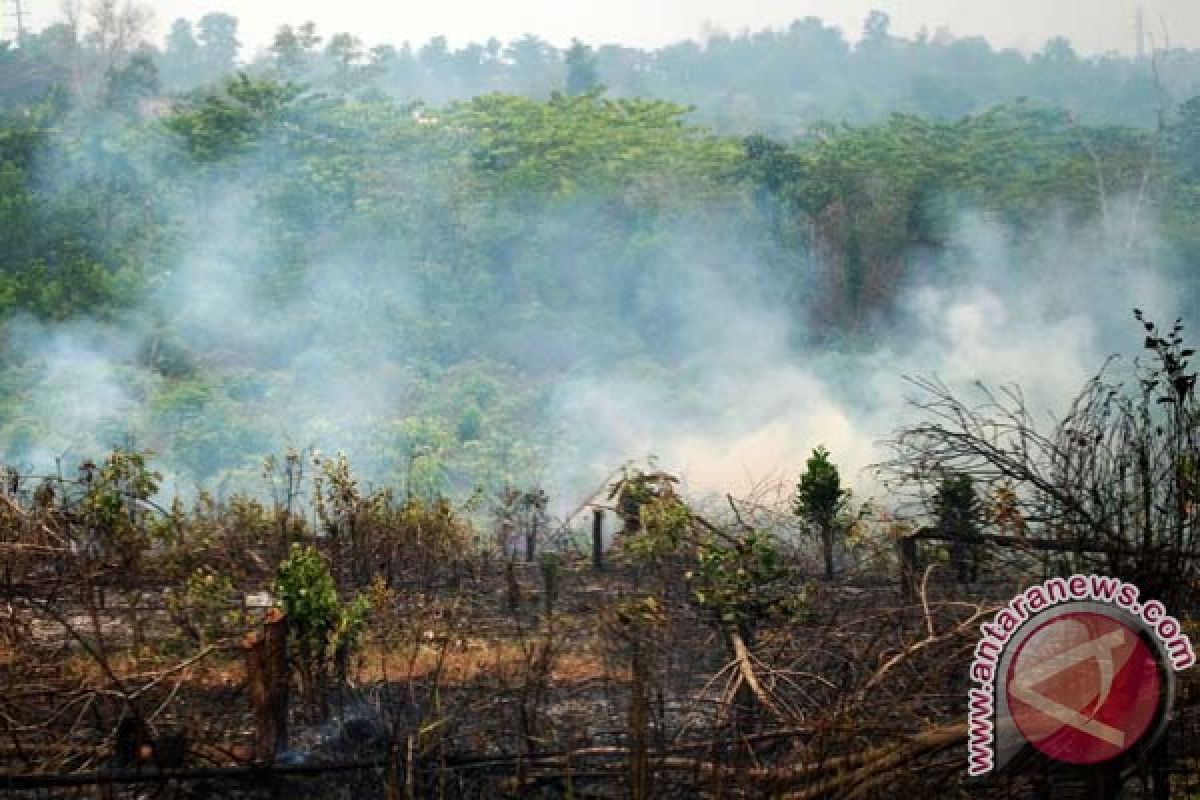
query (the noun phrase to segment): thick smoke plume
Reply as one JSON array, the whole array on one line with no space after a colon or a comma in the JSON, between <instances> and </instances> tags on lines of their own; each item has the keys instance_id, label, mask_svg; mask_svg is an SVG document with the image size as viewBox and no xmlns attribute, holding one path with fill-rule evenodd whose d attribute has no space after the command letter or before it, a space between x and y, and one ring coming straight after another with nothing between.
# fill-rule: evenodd
<instances>
[{"instance_id":1,"label":"thick smoke plume","mask_svg":"<svg viewBox=\"0 0 1200 800\"><path fill-rule=\"evenodd\" d=\"M1062 412L1084 383L1114 354L1129 352L1138 335L1129 311L1135 305L1169 316L1176 310L1164 279L1139 260L1153 250L1149 232L1132 247L1115 249L1099 226L1053 229L1033 245L1016 246L1013 232L983 216L963 210L954 243L960 278L917 279L902 295L898 317L870 347L852 353L790 348L790 321L706 278L689 293L690 322L698 332L679 381L688 381L690 403L680 404L675 387L617 371L570 382L559 390L557 412L570 421L566 428L583 432L581 445L560 464L565 471L580 457L593 474L615 459L653 454L665 466L678 470L694 490L734 492L777 487L789 491L813 446L827 445L861 493L875 490L863 469L880 458L879 443L912 416L913 391L905 376L934 376L960 391L969 392L974 384L1019 385L1032 410L1047 422ZM742 274L749 265L738 263L729 266Z\"/></svg>"}]
</instances>

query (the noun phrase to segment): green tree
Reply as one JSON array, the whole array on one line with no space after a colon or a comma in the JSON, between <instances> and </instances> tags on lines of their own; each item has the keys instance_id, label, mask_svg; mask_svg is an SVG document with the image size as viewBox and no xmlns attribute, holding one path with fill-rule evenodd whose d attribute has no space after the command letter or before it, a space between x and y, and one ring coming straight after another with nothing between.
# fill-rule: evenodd
<instances>
[{"instance_id":1,"label":"green tree","mask_svg":"<svg viewBox=\"0 0 1200 800\"><path fill-rule=\"evenodd\" d=\"M274 67L285 80L297 80L310 70L317 56L317 48L321 41L313 22L308 22L295 28L290 25L284 25L276 33L269 51Z\"/></svg>"},{"instance_id":2,"label":"green tree","mask_svg":"<svg viewBox=\"0 0 1200 800\"><path fill-rule=\"evenodd\" d=\"M202 81L207 82L217 80L229 75L233 70L241 44L237 38L238 19L230 14L216 12L207 14L198 21L198 38L201 45L200 55Z\"/></svg>"},{"instance_id":3,"label":"green tree","mask_svg":"<svg viewBox=\"0 0 1200 800\"><path fill-rule=\"evenodd\" d=\"M153 57L148 52L141 52L134 55L123 67L110 69L106 81L104 102L108 108L126 114L134 114L138 112L140 104L143 100L157 95L159 88L159 73Z\"/></svg>"},{"instance_id":4,"label":"green tree","mask_svg":"<svg viewBox=\"0 0 1200 800\"><path fill-rule=\"evenodd\" d=\"M311 714L323 720L328 715L327 690L332 679L344 680L347 658L358 641L366 622L369 603L364 596L346 605L339 600L333 578L323 557L314 547L295 544L288 558L279 566L275 589L286 614L295 647L295 659L301 678L301 686Z\"/></svg>"},{"instance_id":5,"label":"green tree","mask_svg":"<svg viewBox=\"0 0 1200 800\"><path fill-rule=\"evenodd\" d=\"M200 67L200 46L195 37L192 24L189 20L181 18L175 20L166 39L166 47L161 59L161 67L163 86L171 90L180 90L190 88L196 84Z\"/></svg>"},{"instance_id":6,"label":"green tree","mask_svg":"<svg viewBox=\"0 0 1200 800\"><path fill-rule=\"evenodd\" d=\"M848 503L849 493L841 484L838 468L829 459L830 453L824 446L818 446L812 453L798 484L793 508L796 515L800 517L815 530L821 541L826 577L832 579L835 573L834 552L838 537L844 533L845 527L840 518Z\"/></svg>"},{"instance_id":7,"label":"green tree","mask_svg":"<svg viewBox=\"0 0 1200 800\"><path fill-rule=\"evenodd\" d=\"M1180 106L1177 116L1169 131L1171 155L1181 178L1192 186L1193 192L1200 183L1200 96L1192 98Z\"/></svg>"},{"instance_id":8,"label":"green tree","mask_svg":"<svg viewBox=\"0 0 1200 800\"><path fill-rule=\"evenodd\" d=\"M341 91L353 89L364 75L365 60L366 54L361 39L348 33L339 33L331 37L324 51L324 57L332 69L332 84Z\"/></svg>"},{"instance_id":9,"label":"green tree","mask_svg":"<svg viewBox=\"0 0 1200 800\"><path fill-rule=\"evenodd\" d=\"M932 498L932 505L938 531L950 541L952 559L959 583L964 584L977 581L979 565L978 547L969 540L978 534L984 513L983 505L976 491L973 479L968 474L948 473L942 480Z\"/></svg>"},{"instance_id":10,"label":"green tree","mask_svg":"<svg viewBox=\"0 0 1200 800\"><path fill-rule=\"evenodd\" d=\"M511 72L514 90L530 96L544 96L552 87L562 85L554 67L560 66L557 52L553 46L536 36L528 34L508 45L504 52L511 62Z\"/></svg>"},{"instance_id":11,"label":"green tree","mask_svg":"<svg viewBox=\"0 0 1200 800\"><path fill-rule=\"evenodd\" d=\"M225 83L221 92L211 92L198 101L182 107L165 120L166 128L181 136L190 155L198 162L213 162L245 150L283 119L300 90L293 85L253 79L243 73Z\"/></svg>"},{"instance_id":12,"label":"green tree","mask_svg":"<svg viewBox=\"0 0 1200 800\"><path fill-rule=\"evenodd\" d=\"M567 67L566 90L567 94L576 95L587 93L597 87L600 81L593 50L578 39L573 39L571 46L565 53L565 62Z\"/></svg>"},{"instance_id":13,"label":"green tree","mask_svg":"<svg viewBox=\"0 0 1200 800\"><path fill-rule=\"evenodd\" d=\"M9 42L0 40L0 107L13 111L31 107L43 100L56 88L64 86L67 80L67 64L52 56L47 43L53 39L54 30L48 29L40 35L29 34L20 48Z\"/></svg>"}]
</instances>

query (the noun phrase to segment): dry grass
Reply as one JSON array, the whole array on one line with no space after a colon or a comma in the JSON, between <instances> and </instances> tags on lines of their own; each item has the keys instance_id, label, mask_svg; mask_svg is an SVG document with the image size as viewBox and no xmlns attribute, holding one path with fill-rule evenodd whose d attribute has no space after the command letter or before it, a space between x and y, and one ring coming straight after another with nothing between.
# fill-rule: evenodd
<instances>
[{"instance_id":1,"label":"dry grass","mask_svg":"<svg viewBox=\"0 0 1200 800\"><path fill-rule=\"evenodd\" d=\"M354 679L361 683L389 680L425 680L440 674L441 684L450 686L470 684L483 677L499 675L516 675L526 668L526 657L519 641L476 637L458 639L444 647L425 644L418 646L415 656L412 649L395 647L384 650L376 645L368 646L357 661ZM554 680L567 682L600 679L607 675L602 658L591 654L595 646L589 645L581 652L578 648L557 658L550 674Z\"/></svg>"}]
</instances>

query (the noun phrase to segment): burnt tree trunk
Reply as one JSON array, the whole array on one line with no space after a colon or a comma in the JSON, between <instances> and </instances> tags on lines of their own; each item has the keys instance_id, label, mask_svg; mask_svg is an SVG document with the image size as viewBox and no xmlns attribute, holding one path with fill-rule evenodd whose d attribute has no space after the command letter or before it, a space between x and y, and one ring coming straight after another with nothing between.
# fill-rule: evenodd
<instances>
[{"instance_id":1,"label":"burnt tree trunk","mask_svg":"<svg viewBox=\"0 0 1200 800\"><path fill-rule=\"evenodd\" d=\"M514 547L513 545L514 527L512 521L503 521L500 526L497 533L497 545L502 555L506 559L512 556Z\"/></svg>"},{"instance_id":2,"label":"burnt tree trunk","mask_svg":"<svg viewBox=\"0 0 1200 800\"><path fill-rule=\"evenodd\" d=\"M592 531L592 554L593 566L596 571L602 571L604 567L603 562L603 529L604 511L599 508L594 511Z\"/></svg>"},{"instance_id":3,"label":"burnt tree trunk","mask_svg":"<svg viewBox=\"0 0 1200 800\"><path fill-rule=\"evenodd\" d=\"M530 522L526 535L526 546L525 559L527 563L531 563L535 561L536 555L536 546L538 531L538 519L536 514Z\"/></svg>"},{"instance_id":4,"label":"burnt tree trunk","mask_svg":"<svg viewBox=\"0 0 1200 800\"><path fill-rule=\"evenodd\" d=\"M917 553L917 544L914 538L907 536L898 539L897 544L900 566L900 578L902 595L908 599L915 597L918 590L918 580L917 576L919 568Z\"/></svg>"},{"instance_id":5,"label":"burnt tree trunk","mask_svg":"<svg viewBox=\"0 0 1200 800\"><path fill-rule=\"evenodd\" d=\"M824 565L825 567L825 577L831 581L834 577L835 572L834 557L834 533L832 525L823 525L821 531L821 535Z\"/></svg>"},{"instance_id":6,"label":"burnt tree trunk","mask_svg":"<svg viewBox=\"0 0 1200 800\"><path fill-rule=\"evenodd\" d=\"M648 670L640 641L635 633L632 642L632 647L630 668L631 680L631 693L628 722L631 743L629 754L630 797L634 800L646 800L649 796L649 761L648 752L649 706L646 689Z\"/></svg>"},{"instance_id":7,"label":"burnt tree trunk","mask_svg":"<svg viewBox=\"0 0 1200 800\"><path fill-rule=\"evenodd\" d=\"M247 692L252 706L255 724L255 738L254 759L261 763L272 763L278 755L287 749L287 728L289 677L287 653L287 619L280 609L271 609L267 615L261 632L250 632L244 642L245 665L247 680Z\"/></svg>"}]
</instances>

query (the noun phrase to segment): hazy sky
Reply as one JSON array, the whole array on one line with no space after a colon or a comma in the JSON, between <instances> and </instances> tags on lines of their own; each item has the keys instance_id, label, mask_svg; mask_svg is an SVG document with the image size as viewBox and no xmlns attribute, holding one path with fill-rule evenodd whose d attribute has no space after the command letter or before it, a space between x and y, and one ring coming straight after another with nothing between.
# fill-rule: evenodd
<instances>
[{"instance_id":1,"label":"hazy sky","mask_svg":"<svg viewBox=\"0 0 1200 800\"><path fill-rule=\"evenodd\" d=\"M999 45L1033 50L1058 33L1068 36L1081 52L1133 51L1136 9L1143 8L1147 31L1160 38L1165 23L1172 44L1200 47L1200 0L407 0L158 0L145 4L154 8L156 30L161 34L177 16L196 18L212 10L226 11L239 17L246 57L267 44L278 25L314 20L322 33L350 31L370 43L422 42L435 35L446 35L453 44L496 36L504 41L530 31L561 45L575 35L592 44L616 42L648 47L690 37L697 38L711 25L731 32L783 26L794 19L811 15L836 25L855 38L868 11L876 8L891 14L895 33L908 36L926 26L931 32L944 25L958 35L983 34ZM60 0L22 0L37 29L59 17ZM16 0L0 0L0 5L10 6Z\"/></svg>"}]
</instances>

